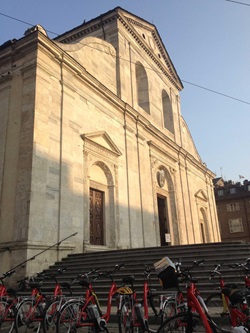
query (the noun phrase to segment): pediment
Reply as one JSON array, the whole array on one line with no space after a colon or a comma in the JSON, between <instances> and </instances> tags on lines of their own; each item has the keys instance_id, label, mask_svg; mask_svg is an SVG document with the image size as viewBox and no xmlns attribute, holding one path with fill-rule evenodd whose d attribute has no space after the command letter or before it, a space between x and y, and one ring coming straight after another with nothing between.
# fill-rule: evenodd
<instances>
[{"instance_id":1,"label":"pediment","mask_svg":"<svg viewBox=\"0 0 250 333\"><path fill-rule=\"evenodd\" d=\"M196 198L201 200L204 201L208 201L208 200L207 196L203 190L198 190L200 191L196 192L195 196Z\"/></svg>"},{"instance_id":2,"label":"pediment","mask_svg":"<svg viewBox=\"0 0 250 333\"><path fill-rule=\"evenodd\" d=\"M106 27L115 21L119 21L125 28L130 36L146 53L158 68L158 70L168 77L172 84L174 84L179 91L183 89L182 83L164 45L155 25L154 25L139 17L119 7L117 7L105 13L96 18L93 19L88 22L85 22L81 25L55 38L55 40L63 43L70 44L76 41L82 40L88 35L100 30L100 26L104 32Z\"/></svg>"},{"instance_id":3,"label":"pediment","mask_svg":"<svg viewBox=\"0 0 250 333\"><path fill-rule=\"evenodd\" d=\"M100 131L98 132L83 134L81 136L82 139L87 142L90 143L95 146L98 146L107 150L118 156L122 155L121 151L118 148L107 133L104 131Z\"/></svg>"},{"instance_id":4,"label":"pediment","mask_svg":"<svg viewBox=\"0 0 250 333\"><path fill-rule=\"evenodd\" d=\"M156 27L152 24L124 10L120 9L119 13L127 23L131 27L128 29L132 35L137 34L135 38L140 44L145 46L154 56L154 62L157 62L163 66L177 86L181 90L183 87L182 83L176 71L174 66L164 45L158 32Z\"/></svg>"}]
</instances>

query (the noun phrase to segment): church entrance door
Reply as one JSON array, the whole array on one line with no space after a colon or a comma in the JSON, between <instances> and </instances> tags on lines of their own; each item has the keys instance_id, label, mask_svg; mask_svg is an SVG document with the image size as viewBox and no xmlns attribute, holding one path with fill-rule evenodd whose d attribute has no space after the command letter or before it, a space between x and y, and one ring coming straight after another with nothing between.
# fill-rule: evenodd
<instances>
[{"instance_id":1,"label":"church entrance door","mask_svg":"<svg viewBox=\"0 0 250 333\"><path fill-rule=\"evenodd\" d=\"M90 189L90 244L93 245L104 245L104 226L103 228L104 222L103 206L104 204L104 192L93 189Z\"/></svg>"},{"instance_id":2,"label":"church entrance door","mask_svg":"<svg viewBox=\"0 0 250 333\"><path fill-rule=\"evenodd\" d=\"M166 202L167 198L162 196L159 196L158 194L157 198L158 210L159 226L160 232L160 236L161 246L168 245L168 243L166 237L169 236L169 231L168 227L167 214Z\"/></svg>"}]
</instances>

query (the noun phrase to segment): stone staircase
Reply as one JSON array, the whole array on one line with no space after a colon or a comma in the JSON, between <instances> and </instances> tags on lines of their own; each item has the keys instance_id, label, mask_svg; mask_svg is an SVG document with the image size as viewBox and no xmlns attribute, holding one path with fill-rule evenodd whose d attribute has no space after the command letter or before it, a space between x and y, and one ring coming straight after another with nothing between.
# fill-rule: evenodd
<instances>
[{"instance_id":1,"label":"stone staircase","mask_svg":"<svg viewBox=\"0 0 250 333\"><path fill-rule=\"evenodd\" d=\"M204 260L203 264L193 270L193 277L198 278L198 287L204 299L219 286L218 279L209 280L209 274L216 264L222 264L221 272L226 282L234 282L239 284L239 286L244 285L243 276L241 271L230 269L228 265L239 262L244 262L250 255L250 243L231 242L233 243L218 243L157 247L122 250L114 250L98 252L72 254L47 269L45 273L54 273L58 268L67 267L66 271L58 277L58 281L69 281L81 273L87 272L91 269L95 268L101 271L111 271L118 264L124 263L125 267L119 271L115 272L113 277L119 286L121 284L121 280L124 275L134 275L135 279L135 287L140 299L142 297L144 264L152 268L151 281L151 286L158 294L169 291L161 289L159 281L155 273L153 264L164 256L168 256L173 262L181 261L183 267L190 266L194 260ZM106 306L108 292L110 285L110 281L107 277L94 282L95 290L102 306ZM73 295L84 295L84 290L78 284L72 286ZM45 287L52 287L54 282L46 280Z\"/></svg>"}]
</instances>

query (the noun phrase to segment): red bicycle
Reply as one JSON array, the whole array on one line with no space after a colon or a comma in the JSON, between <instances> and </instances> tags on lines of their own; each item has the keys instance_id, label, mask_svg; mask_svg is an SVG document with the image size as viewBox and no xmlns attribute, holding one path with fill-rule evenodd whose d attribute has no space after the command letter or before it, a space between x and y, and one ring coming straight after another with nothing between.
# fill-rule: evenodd
<instances>
[{"instance_id":1,"label":"red bicycle","mask_svg":"<svg viewBox=\"0 0 250 333\"><path fill-rule=\"evenodd\" d=\"M98 270L91 271L83 276L84 278L80 280L79 284L86 288L86 292L85 297L79 298L78 300L74 299L70 300L63 305L58 316L56 328L57 328L57 333L71 333L79 330L84 333L84 330L96 332L104 331L108 331L107 324L110 318L112 305L112 300L114 296L124 291L123 287L119 288L113 278L113 273L120 270L125 265L123 264L115 266L114 270L100 273ZM94 273L98 274L92 280L108 277L112 281L109 289L106 313L102 313L98 298L94 290L93 284L90 280L90 275Z\"/></svg>"},{"instance_id":2,"label":"red bicycle","mask_svg":"<svg viewBox=\"0 0 250 333\"><path fill-rule=\"evenodd\" d=\"M231 268L244 268L245 274L246 274L244 278L246 288L238 288L237 284L233 283L225 283L225 282L219 269L221 268L221 264L217 264L212 272L211 270L210 279L215 276L219 276L219 284L220 292L216 292L210 295L205 302L208 308L209 313L212 320L218 330L224 332L231 332L235 328L243 327L249 330L250 328L250 323L249 308L247 302L249 296L250 298L250 292L247 287L249 284L249 278L247 274L249 268L247 268L245 264L238 264L230 265Z\"/></svg>"},{"instance_id":3,"label":"red bicycle","mask_svg":"<svg viewBox=\"0 0 250 333\"><path fill-rule=\"evenodd\" d=\"M190 333L195 332L204 332L208 333L217 332L215 327L209 316L205 303L198 290L196 283L198 281L191 276L190 270L199 265L204 261L202 260L200 261L194 261L190 268L183 269L178 273L172 273L176 274L179 282L186 282L186 297L187 307L185 311L180 312L168 319L161 325L157 331L157 333L174 332L186 332Z\"/></svg>"},{"instance_id":4,"label":"red bicycle","mask_svg":"<svg viewBox=\"0 0 250 333\"><path fill-rule=\"evenodd\" d=\"M0 326L1 330L11 333L14 327L14 321L17 309L19 305L22 298L22 294L27 290L27 282L28 278L25 278L19 281L18 280L19 285L17 289L11 288L6 288L4 281L7 277L9 277L16 272L12 270L3 274L0 278L1 283L0 286ZM34 290L32 290L32 296L37 292Z\"/></svg>"},{"instance_id":5,"label":"red bicycle","mask_svg":"<svg viewBox=\"0 0 250 333\"><path fill-rule=\"evenodd\" d=\"M173 306L171 302L167 303L168 296L164 295L159 295L160 303L158 309L156 306L154 290L151 287L150 279L151 271L149 267L145 265L144 269L143 298L141 302L139 300L136 292L134 288L134 278L124 278L122 283L130 284L131 288L124 294L119 296L118 317L119 333L132 332L137 331L141 332L145 332L154 331L149 324L149 309L153 309L152 310L155 316L161 318L161 323L165 312L167 311L167 307Z\"/></svg>"},{"instance_id":6,"label":"red bicycle","mask_svg":"<svg viewBox=\"0 0 250 333\"><path fill-rule=\"evenodd\" d=\"M70 285L66 283L58 284L56 276L63 273L66 268L58 269L56 273L51 275L39 274L40 278L42 275L42 280L37 282L32 278L33 281L26 282L28 286L32 289L32 296L23 298L16 308L14 322L16 333L39 332L42 327L45 333L55 324L54 322L53 315L57 313L62 301L63 297L63 293L62 288L70 288ZM42 289L44 279L55 279L55 287L51 289L47 289L46 291Z\"/></svg>"}]
</instances>

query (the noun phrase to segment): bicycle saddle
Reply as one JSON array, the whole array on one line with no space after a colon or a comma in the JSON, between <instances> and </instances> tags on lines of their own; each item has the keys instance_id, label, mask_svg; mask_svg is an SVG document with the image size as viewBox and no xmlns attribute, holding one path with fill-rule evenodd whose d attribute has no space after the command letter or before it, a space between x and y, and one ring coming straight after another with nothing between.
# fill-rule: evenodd
<instances>
[{"instance_id":1,"label":"bicycle saddle","mask_svg":"<svg viewBox=\"0 0 250 333\"><path fill-rule=\"evenodd\" d=\"M88 288L90 286L91 282L87 279L82 279L79 281L79 285L83 287L87 287Z\"/></svg>"},{"instance_id":2,"label":"bicycle saddle","mask_svg":"<svg viewBox=\"0 0 250 333\"><path fill-rule=\"evenodd\" d=\"M21 292L22 293L24 289L19 288L15 289L10 287L10 288L7 289L7 294L14 297L17 297L18 292L19 292L21 296Z\"/></svg>"},{"instance_id":3,"label":"bicycle saddle","mask_svg":"<svg viewBox=\"0 0 250 333\"><path fill-rule=\"evenodd\" d=\"M223 288L222 291L223 294L228 297L231 303L234 304L242 303L247 297L250 297L250 290L246 288L242 289L235 289L227 288Z\"/></svg>"},{"instance_id":4,"label":"bicycle saddle","mask_svg":"<svg viewBox=\"0 0 250 333\"><path fill-rule=\"evenodd\" d=\"M36 289L34 288L40 289L42 286L42 282L29 282L27 283L28 287L32 288L30 289Z\"/></svg>"},{"instance_id":5,"label":"bicycle saddle","mask_svg":"<svg viewBox=\"0 0 250 333\"><path fill-rule=\"evenodd\" d=\"M63 282L62 281L61 286L64 290L64 287L66 289L70 289L71 287L70 283L66 282Z\"/></svg>"},{"instance_id":6,"label":"bicycle saddle","mask_svg":"<svg viewBox=\"0 0 250 333\"><path fill-rule=\"evenodd\" d=\"M226 283L224 287L224 288L237 289L238 287L238 285L234 283Z\"/></svg>"},{"instance_id":7,"label":"bicycle saddle","mask_svg":"<svg viewBox=\"0 0 250 333\"><path fill-rule=\"evenodd\" d=\"M133 284L135 280L134 276L125 276L122 278L122 282L125 283Z\"/></svg>"}]
</instances>

